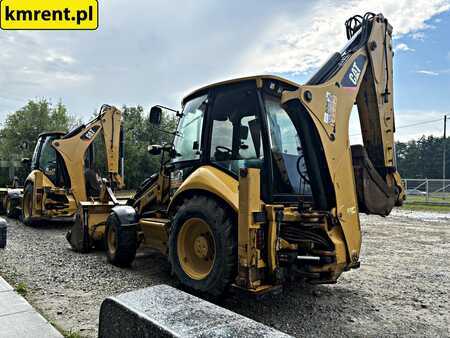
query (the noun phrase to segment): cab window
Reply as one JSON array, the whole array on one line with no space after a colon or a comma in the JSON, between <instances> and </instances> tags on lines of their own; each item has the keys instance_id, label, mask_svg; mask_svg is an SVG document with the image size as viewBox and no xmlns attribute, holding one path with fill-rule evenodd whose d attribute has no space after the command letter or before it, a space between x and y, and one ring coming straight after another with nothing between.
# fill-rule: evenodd
<instances>
[{"instance_id":1,"label":"cab window","mask_svg":"<svg viewBox=\"0 0 450 338\"><path fill-rule=\"evenodd\" d=\"M207 95L202 95L187 102L184 107L178 129L174 141L174 145L177 155L174 161L181 161L196 160L200 158L200 146L202 131L203 120L207 102Z\"/></svg>"},{"instance_id":2,"label":"cab window","mask_svg":"<svg viewBox=\"0 0 450 338\"><path fill-rule=\"evenodd\" d=\"M52 142L54 138L48 135L43 142L39 158L39 167L44 173L47 176L53 181L56 177L57 173L56 174L57 168L57 161L56 150L52 147Z\"/></svg>"},{"instance_id":3,"label":"cab window","mask_svg":"<svg viewBox=\"0 0 450 338\"><path fill-rule=\"evenodd\" d=\"M39 151L42 145L42 144L45 140L45 138L44 137L40 137L37 142L32 156L31 168L32 170L40 168L39 167Z\"/></svg>"},{"instance_id":4,"label":"cab window","mask_svg":"<svg viewBox=\"0 0 450 338\"><path fill-rule=\"evenodd\" d=\"M237 174L240 168L247 167L262 168L263 158L260 117L259 116L259 105L255 86L252 84L239 84L217 89L211 114L212 126L210 145L210 158L212 162L224 168Z\"/></svg>"},{"instance_id":5,"label":"cab window","mask_svg":"<svg viewBox=\"0 0 450 338\"><path fill-rule=\"evenodd\" d=\"M280 99L269 95L264 95L264 103L268 118L269 136L274 170L273 179L273 188L275 193L291 193L303 195L311 195L311 188L303 151L303 147L297 130L290 116L281 106Z\"/></svg>"}]
</instances>

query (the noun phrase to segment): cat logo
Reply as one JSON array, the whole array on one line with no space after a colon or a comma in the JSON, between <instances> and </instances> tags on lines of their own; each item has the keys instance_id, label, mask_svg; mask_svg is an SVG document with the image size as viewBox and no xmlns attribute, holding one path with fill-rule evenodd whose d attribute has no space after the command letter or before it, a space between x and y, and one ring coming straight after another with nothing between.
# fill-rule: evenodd
<instances>
[{"instance_id":1,"label":"cat logo","mask_svg":"<svg viewBox=\"0 0 450 338\"><path fill-rule=\"evenodd\" d=\"M98 126L94 126L84 133L81 137L81 139L86 140L90 140L94 137L96 133L99 128Z\"/></svg>"},{"instance_id":2,"label":"cat logo","mask_svg":"<svg viewBox=\"0 0 450 338\"><path fill-rule=\"evenodd\" d=\"M351 89L355 89L357 86L362 73L363 72L366 61L366 56L362 55L359 55L354 61L347 71L342 79L341 83L342 87Z\"/></svg>"},{"instance_id":3,"label":"cat logo","mask_svg":"<svg viewBox=\"0 0 450 338\"><path fill-rule=\"evenodd\" d=\"M361 69L360 69L355 61L352 66L351 69L351 70L348 75L350 81L356 86L361 73Z\"/></svg>"}]
</instances>

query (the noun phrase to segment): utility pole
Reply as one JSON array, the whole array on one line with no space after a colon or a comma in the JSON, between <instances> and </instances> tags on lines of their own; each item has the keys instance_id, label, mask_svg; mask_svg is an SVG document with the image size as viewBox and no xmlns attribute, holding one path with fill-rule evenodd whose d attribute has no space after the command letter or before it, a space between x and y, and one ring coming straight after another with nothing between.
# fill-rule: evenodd
<instances>
[{"instance_id":1,"label":"utility pole","mask_svg":"<svg viewBox=\"0 0 450 338\"><path fill-rule=\"evenodd\" d=\"M443 195L445 199L446 181L445 183L446 173L446 129L447 115L444 115L444 125L443 144Z\"/></svg>"}]
</instances>

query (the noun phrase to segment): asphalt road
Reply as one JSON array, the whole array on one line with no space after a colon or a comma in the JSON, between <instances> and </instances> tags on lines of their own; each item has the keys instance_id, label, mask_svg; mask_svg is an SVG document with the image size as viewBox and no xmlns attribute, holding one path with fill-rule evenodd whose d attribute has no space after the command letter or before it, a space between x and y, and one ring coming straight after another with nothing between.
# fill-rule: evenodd
<instances>
[{"instance_id":1,"label":"asphalt road","mask_svg":"<svg viewBox=\"0 0 450 338\"><path fill-rule=\"evenodd\" d=\"M287 286L283 294L258 301L231 295L223 302L222 306L295 336L317 336L321 337L338 336L405 336L450 337L450 314L449 295L450 283L450 215L407 211L396 211L387 218L362 215L363 243L360 269L343 274L336 285L311 286L300 283ZM155 252L140 252L131 269L121 269L107 264L104 253L77 254L71 251L64 237L67 227L54 225L36 228L27 227L14 221L10 221L7 249L0 251L0 274L12 284L25 283L28 290L27 298L48 319L62 329L79 333L83 336L96 337L100 303L107 296L162 283L177 286L176 282L170 275L170 269L165 257Z\"/></svg>"}]
</instances>

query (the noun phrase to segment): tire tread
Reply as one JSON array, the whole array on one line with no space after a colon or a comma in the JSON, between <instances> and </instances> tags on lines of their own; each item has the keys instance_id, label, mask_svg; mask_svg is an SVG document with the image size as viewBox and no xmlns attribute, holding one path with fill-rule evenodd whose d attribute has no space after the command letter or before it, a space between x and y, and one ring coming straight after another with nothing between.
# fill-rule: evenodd
<instances>
[{"instance_id":1,"label":"tire tread","mask_svg":"<svg viewBox=\"0 0 450 338\"><path fill-rule=\"evenodd\" d=\"M181 283L191 289L197 291L204 292L212 296L217 297L223 294L234 280L237 269L237 237L236 230L231 211L223 206L219 201L214 198L202 195L195 195L189 199L185 200L176 213L173 219L172 230L169 237L169 259L173 271ZM190 279L181 268L176 250L177 244L176 236L185 220L191 217L198 217L200 216L206 220L216 231L223 244L223 249L222 253L218 253L216 245L216 260L218 254L223 255L222 260L221 269L213 269L210 276L200 282Z\"/></svg>"},{"instance_id":2,"label":"tire tread","mask_svg":"<svg viewBox=\"0 0 450 338\"><path fill-rule=\"evenodd\" d=\"M105 238L104 238L107 257L108 262L116 266L121 267L129 267L135 259L137 248L137 235L135 230L126 229L122 227L120 222L117 216L113 213L108 217L107 224L105 231ZM117 246L115 255L113 256L108 249L108 240L107 242L109 228L112 226L116 227L115 228L117 237L116 240Z\"/></svg>"}]
</instances>

